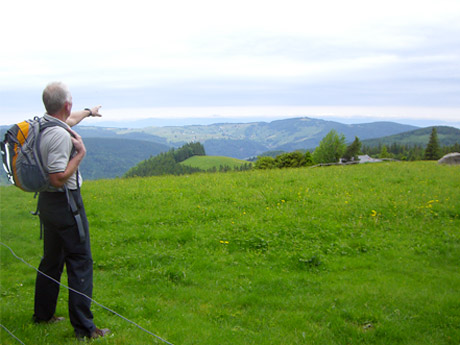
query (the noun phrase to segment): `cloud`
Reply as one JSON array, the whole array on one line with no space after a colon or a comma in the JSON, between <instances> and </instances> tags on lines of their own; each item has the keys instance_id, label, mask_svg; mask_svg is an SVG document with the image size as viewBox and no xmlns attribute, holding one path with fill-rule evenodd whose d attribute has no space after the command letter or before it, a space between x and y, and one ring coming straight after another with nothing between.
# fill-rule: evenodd
<instances>
[{"instance_id":1,"label":"cloud","mask_svg":"<svg viewBox=\"0 0 460 345\"><path fill-rule=\"evenodd\" d=\"M6 2L2 11L7 14L0 23L0 31L8 33L2 37L3 48L0 57L0 109L2 113L16 108L35 109L43 87L51 80L63 80L73 89L76 102L98 102L118 107L195 106L301 105L350 106L440 106L459 107L460 63L460 2L456 0L395 0L379 1L351 0L347 1L329 0L320 1L288 0L283 1L239 0L220 2L208 0L155 2L140 0L119 3L97 0L63 1L51 0L36 1L26 0L22 2Z\"/></svg>"}]
</instances>

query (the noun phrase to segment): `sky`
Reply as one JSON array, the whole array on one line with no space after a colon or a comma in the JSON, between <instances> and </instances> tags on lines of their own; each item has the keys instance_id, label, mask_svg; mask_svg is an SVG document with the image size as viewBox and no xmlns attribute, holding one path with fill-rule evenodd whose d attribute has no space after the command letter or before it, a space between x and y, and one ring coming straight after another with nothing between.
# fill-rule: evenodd
<instances>
[{"instance_id":1,"label":"sky","mask_svg":"<svg viewBox=\"0 0 460 345\"><path fill-rule=\"evenodd\" d=\"M103 119L85 119L86 126L112 121L133 121L146 118L171 119L211 118L216 120L234 118L244 121L305 116L328 119L342 119L345 123L385 120L411 124L439 124L460 126L460 0L347 0L277 0L242 0L222 1L212 0L124 1L74 0L64 1L44 0L40 1L19 0L2 3L0 70L0 125L10 124L45 113L41 98L42 89L51 81L63 81L72 91L74 111L101 104Z\"/></svg>"}]
</instances>

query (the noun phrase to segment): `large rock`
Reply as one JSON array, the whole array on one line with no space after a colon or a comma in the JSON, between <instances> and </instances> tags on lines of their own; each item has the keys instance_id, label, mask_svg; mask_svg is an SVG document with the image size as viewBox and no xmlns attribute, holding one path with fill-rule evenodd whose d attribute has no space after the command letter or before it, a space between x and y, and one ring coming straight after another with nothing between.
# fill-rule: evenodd
<instances>
[{"instance_id":1,"label":"large rock","mask_svg":"<svg viewBox=\"0 0 460 345\"><path fill-rule=\"evenodd\" d=\"M444 156L440 159L438 161L439 164L451 164L453 165L458 164L456 165L460 164L460 153L456 152L454 153L450 153Z\"/></svg>"}]
</instances>

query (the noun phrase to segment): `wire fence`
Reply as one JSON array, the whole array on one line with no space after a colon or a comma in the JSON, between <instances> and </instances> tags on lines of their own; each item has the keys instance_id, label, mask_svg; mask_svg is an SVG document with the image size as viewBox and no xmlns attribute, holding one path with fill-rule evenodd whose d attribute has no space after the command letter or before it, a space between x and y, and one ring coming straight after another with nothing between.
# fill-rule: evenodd
<instances>
[{"instance_id":1,"label":"wire fence","mask_svg":"<svg viewBox=\"0 0 460 345\"><path fill-rule=\"evenodd\" d=\"M16 340L21 344L26 345L18 338L8 329L2 324L0 324L0 327L4 329L7 333L9 333L11 337L12 337Z\"/></svg>"},{"instance_id":2,"label":"wire fence","mask_svg":"<svg viewBox=\"0 0 460 345\"><path fill-rule=\"evenodd\" d=\"M148 334L169 345L175 345L157 335L141 326L133 321L123 316L111 309L105 306L86 295L57 281L57 280L42 272L30 264L20 257L16 255L16 253L8 246L0 241L1 245L8 249L15 258L31 268L40 274L44 276L68 290L78 294L88 299L95 304L104 309L126 321L130 323L138 328L142 331ZM8 332L11 336L17 340L23 345L24 343L5 327L0 324L0 326Z\"/></svg>"}]
</instances>

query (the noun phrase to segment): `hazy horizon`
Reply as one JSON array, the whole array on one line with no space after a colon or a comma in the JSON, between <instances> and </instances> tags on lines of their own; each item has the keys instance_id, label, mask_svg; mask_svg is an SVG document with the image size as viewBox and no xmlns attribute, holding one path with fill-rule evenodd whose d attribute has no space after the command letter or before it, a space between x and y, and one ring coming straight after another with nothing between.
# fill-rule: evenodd
<instances>
[{"instance_id":1,"label":"hazy horizon","mask_svg":"<svg viewBox=\"0 0 460 345\"><path fill-rule=\"evenodd\" d=\"M7 15L0 22L0 29L8 34L1 38L4 48L0 57L0 124L19 122L24 118L43 114L42 91L50 81L63 81L72 91L74 111L101 104L104 121L118 121L129 114L129 118L187 119L195 117L248 118L311 117L385 119L412 122L441 121L459 124L460 118L460 0L421 1L417 0L389 0L385 1L351 0L347 1L333 0L314 1L304 0L269 1L263 0L235 0L231 2L218 2L209 0L157 2L153 7L149 0L134 0L126 4L113 3L106 0L83 0L58 3L53 0L31 1L22 2L6 1L2 9ZM95 22L90 25L78 25L89 13ZM84 124L98 123L93 118Z\"/></svg>"},{"instance_id":2,"label":"hazy horizon","mask_svg":"<svg viewBox=\"0 0 460 345\"><path fill-rule=\"evenodd\" d=\"M133 118L114 117L88 118L81 122L80 126L112 127L117 128L139 128L152 127L203 125L209 125L221 123L240 123L263 122L269 123L274 121L299 118L308 118L320 120L338 122L344 124L359 124L381 122L391 122L418 127L444 126L448 126L460 129L460 121L454 121L434 120L430 118L417 118L390 116L369 116L355 115L341 116L318 114L284 115L274 115L266 116L258 115L232 116L229 114L225 115L201 116L198 115L178 116L173 117L169 116L159 117L157 116ZM16 120L0 123L0 126L9 126L21 121L31 119L36 116L43 116L41 115L30 116L22 115L17 115ZM123 110L119 110L118 113L123 113Z\"/></svg>"}]
</instances>

